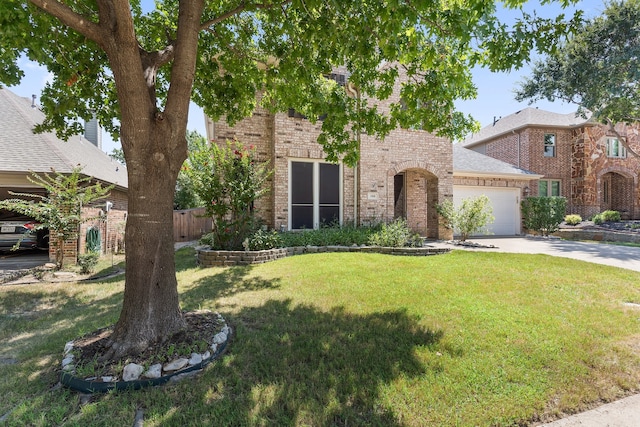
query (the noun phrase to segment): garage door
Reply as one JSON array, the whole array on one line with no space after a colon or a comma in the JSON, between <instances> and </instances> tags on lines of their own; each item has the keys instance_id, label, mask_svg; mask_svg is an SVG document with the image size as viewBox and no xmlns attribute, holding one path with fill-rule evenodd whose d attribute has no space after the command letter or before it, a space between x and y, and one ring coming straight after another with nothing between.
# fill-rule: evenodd
<instances>
[{"instance_id":1,"label":"garage door","mask_svg":"<svg viewBox=\"0 0 640 427\"><path fill-rule=\"evenodd\" d=\"M469 187L463 186L454 186L453 191L453 197L454 203L457 207L463 199L470 198L474 198L484 194L490 199L495 221L487 226L488 230L494 235L498 236L515 235L520 234L520 209L519 202L520 190L516 188Z\"/></svg>"}]
</instances>

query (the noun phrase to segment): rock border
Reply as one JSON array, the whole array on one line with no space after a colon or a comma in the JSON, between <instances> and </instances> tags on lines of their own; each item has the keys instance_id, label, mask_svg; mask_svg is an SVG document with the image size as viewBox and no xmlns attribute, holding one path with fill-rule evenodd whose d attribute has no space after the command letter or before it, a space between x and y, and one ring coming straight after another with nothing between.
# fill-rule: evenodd
<instances>
[{"instance_id":1,"label":"rock border","mask_svg":"<svg viewBox=\"0 0 640 427\"><path fill-rule=\"evenodd\" d=\"M257 251L229 251L215 250L204 248L196 248L197 252L196 257L198 265L202 267L214 267L259 264L291 256L304 254L334 252L347 252L376 253L407 256L426 256L442 254L452 251L447 248L423 247L403 247L399 248L389 247L367 246L298 246L296 247L281 248Z\"/></svg>"},{"instance_id":2,"label":"rock border","mask_svg":"<svg viewBox=\"0 0 640 427\"><path fill-rule=\"evenodd\" d=\"M132 363L125 366L123 370L123 379L119 381L118 377L92 377L84 379L75 376L75 366L73 362L74 357L72 353L74 341L66 342L63 359L61 363L62 369L60 375L60 384L82 393L102 393L114 390L138 390L150 386L162 385L170 381L176 381L194 374L205 368L208 364L217 359L225 352L232 333L232 330L220 314L216 312L217 318L223 322L222 330L213 336L213 343L205 353L201 354L193 353L189 356L175 359L163 365L157 364L153 365L146 370L140 365ZM132 378L126 380L125 376Z\"/></svg>"},{"instance_id":3,"label":"rock border","mask_svg":"<svg viewBox=\"0 0 640 427\"><path fill-rule=\"evenodd\" d=\"M616 242L640 244L640 233L626 233L623 231L617 231L593 227L595 228L578 228L574 229L568 228L562 228L552 234L554 235L567 240L591 240L601 242Z\"/></svg>"}]
</instances>

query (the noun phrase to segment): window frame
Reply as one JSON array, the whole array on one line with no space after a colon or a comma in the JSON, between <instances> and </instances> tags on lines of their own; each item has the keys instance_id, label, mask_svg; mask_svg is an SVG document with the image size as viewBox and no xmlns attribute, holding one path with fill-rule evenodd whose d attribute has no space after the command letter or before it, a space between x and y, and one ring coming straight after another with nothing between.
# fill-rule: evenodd
<instances>
[{"instance_id":1,"label":"window frame","mask_svg":"<svg viewBox=\"0 0 640 427\"><path fill-rule=\"evenodd\" d=\"M546 157L556 157L557 137L558 136L554 133L544 133L543 142L543 156ZM552 143L550 144L547 143L547 139L548 137L552 137ZM547 149L551 149L550 151Z\"/></svg>"},{"instance_id":2,"label":"window frame","mask_svg":"<svg viewBox=\"0 0 640 427\"><path fill-rule=\"evenodd\" d=\"M538 197L562 197L561 184L561 180L555 179L540 179L538 182ZM541 194L541 183L545 183L546 190L546 194ZM554 190L554 186L557 186L557 194L555 195L553 194Z\"/></svg>"},{"instance_id":3,"label":"window frame","mask_svg":"<svg viewBox=\"0 0 640 427\"><path fill-rule=\"evenodd\" d=\"M338 166L338 191L339 201L338 205L339 217L339 223L343 225L344 197L344 169L342 163L335 164L317 159L308 159L290 158L288 164L288 230L302 230L302 228L292 228L293 222L293 208L295 205L292 200L293 193L292 188L293 181L292 170L294 163L312 163L312 186L313 229L318 229L320 226L320 211L322 207L326 207L332 204L321 203L320 198L321 193L320 182L320 164L334 165Z\"/></svg>"},{"instance_id":4,"label":"window frame","mask_svg":"<svg viewBox=\"0 0 640 427\"><path fill-rule=\"evenodd\" d=\"M623 159L627 157L627 149L618 138L614 137L607 137L605 144L605 150L607 158L616 158ZM613 149L612 144L614 141L615 143L617 155L612 154Z\"/></svg>"}]
</instances>

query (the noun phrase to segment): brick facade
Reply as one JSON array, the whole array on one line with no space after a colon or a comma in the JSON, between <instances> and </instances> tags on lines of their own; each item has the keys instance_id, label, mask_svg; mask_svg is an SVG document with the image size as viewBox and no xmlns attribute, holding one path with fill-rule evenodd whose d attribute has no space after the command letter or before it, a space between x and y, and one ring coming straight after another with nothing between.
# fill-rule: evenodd
<instances>
[{"instance_id":1,"label":"brick facade","mask_svg":"<svg viewBox=\"0 0 640 427\"><path fill-rule=\"evenodd\" d=\"M630 152L623 158L608 157L606 149L607 139L617 137L606 125L584 122L578 125L560 127L536 125L529 125L477 142L468 147L492 157L545 176L541 180L560 180L560 195L567 198L567 213L578 214L586 219L596 214L609 209L620 211L623 217L629 219L640 219L640 194L638 186L638 177L640 173L640 160ZM619 125L615 129L622 137L626 137L630 148L637 152L640 151L640 125ZM544 134L555 134L556 146L555 156L544 156ZM539 195L538 182L532 181L529 185L532 197Z\"/></svg>"},{"instance_id":2,"label":"brick facade","mask_svg":"<svg viewBox=\"0 0 640 427\"><path fill-rule=\"evenodd\" d=\"M435 208L436 204L452 197L453 178L452 173L453 166L451 141L420 130L395 129L382 141L366 135L361 136L361 160L356 168L341 165L341 223L363 225L392 220L399 216L405 217L413 231L430 238L449 238L450 231L440 227ZM324 162L325 154L317 139L320 132L320 123L313 124L302 118L291 117L286 113L271 114L261 108L257 108L253 115L231 127L223 120L213 123L207 118L208 139L219 144L235 139L248 146L255 146L258 160L270 162L274 172L269 183L271 191L255 204L259 214L270 227L280 230L291 229L289 185L290 165L292 161L307 161ZM381 111L388 110L390 102L398 102L397 95L379 105Z\"/></svg>"},{"instance_id":3,"label":"brick facade","mask_svg":"<svg viewBox=\"0 0 640 427\"><path fill-rule=\"evenodd\" d=\"M65 264L75 264L78 255L86 253L86 242L87 230L92 227L98 228L100 232L101 248L101 254L116 252L120 252L124 250L124 231L126 222L128 201L126 192L117 189L113 189L108 198L92 207L83 207L82 212L83 218L95 218L81 224L78 239L74 239L66 241L64 247L64 260ZM52 262L56 259L55 253L56 249L52 243L49 249L49 257ZM112 202L113 204L109 212L106 212L105 206L106 200ZM51 241L53 242L54 233L51 233Z\"/></svg>"}]
</instances>

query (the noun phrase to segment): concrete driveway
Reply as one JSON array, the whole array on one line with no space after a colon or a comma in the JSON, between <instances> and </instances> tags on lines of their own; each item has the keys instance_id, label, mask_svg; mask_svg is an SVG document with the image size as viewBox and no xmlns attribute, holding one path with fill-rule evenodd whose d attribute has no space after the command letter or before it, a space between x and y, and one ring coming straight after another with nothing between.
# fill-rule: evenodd
<instances>
[{"instance_id":1,"label":"concrete driveway","mask_svg":"<svg viewBox=\"0 0 640 427\"><path fill-rule=\"evenodd\" d=\"M36 250L22 250L18 251L0 251L0 284L6 279L14 276L15 273L19 271L31 269L45 264L50 261L48 251Z\"/></svg>"},{"instance_id":2,"label":"concrete driveway","mask_svg":"<svg viewBox=\"0 0 640 427\"><path fill-rule=\"evenodd\" d=\"M461 246L444 243L445 247L464 250L540 254L569 258L628 269L640 272L640 247L621 246L611 244L570 241L552 237L548 238L538 237L475 237L469 240L479 246Z\"/></svg>"}]
</instances>

